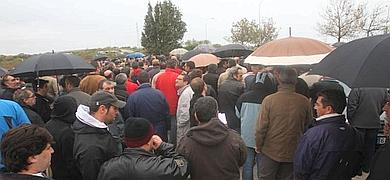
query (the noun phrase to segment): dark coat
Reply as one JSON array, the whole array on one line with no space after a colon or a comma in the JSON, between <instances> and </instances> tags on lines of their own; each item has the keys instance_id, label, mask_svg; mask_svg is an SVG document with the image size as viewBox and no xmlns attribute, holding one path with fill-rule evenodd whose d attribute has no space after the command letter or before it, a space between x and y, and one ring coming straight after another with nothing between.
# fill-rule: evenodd
<instances>
[{"instance_id":1,"label":"dark coat","mask_svg":"<svg viewBox=\"0 0 390 180\"><path fill-rule=\"evenodd\" d=\"M113 88L115 89L114 92L115 95L119 100L127 102L128 94L126 87L124 84L118 84Z\"/></svg>"},{"instance_id":2,"label":"dark coat","mask_svg":"<svg viewBox=\"0 0 390 180\"><path fill-rule=\"evenodd\" d=\"M32 124L35 124L40 126L44 126L45 123L44 122L40 116L40 115L35 112L32 108L32 107L24 105L21 105L21 106L29 119Z\"/></svg>"},{"instance_id":3,"label":"dark coat","mask_svg":"<svg viewBox=\"0 0 390 180\"><path fill-rule=\"evenodd\" d=\"M372 163L370 168L370 172L368 177L367 180L388 180L390 176L390 172L388 167L390 156L390 141L387 141L385 145L379 149L378 150L375 155L372 161Z\"/></svg>"},{"instance_id":4,"label":"dark coat","mask_svg":"<svg viewBox=\"0 0 390 180\"><path fill-rule=\"evenodd\" d=\"M36 176L30 175L21 174L11 173L3 173L5 174L0 174L0 179L3 180L50 180L50 178Z\"/></svg>"},{"instance_id":5,"label":"dark coat","mask_svg":"<svg viewBox=\"0 0 390 180\"><path fill-rule=\"evenodd\" d=\"M87 125L83 123L79 120L76 120L73 125L75 136L74 148L73 152L73 156L82 175L83 180L96 180L101 165L106 161L120 154L121 152L120 147L116 140L112 136L108 130L103 128L98 128Z\"/></svg>"},{"instance_id":6,"label":"dark coat","mask_svg":"<svg viewBox=\"0 0 390 180\"><path fill-rule=\"evenodd\" d=\"M101 168L98 176L98 180L125 180L129 179L146 180L175 180L186 179L187 175L188 164L184 157L176 153L174 148L172 144L164 143L164 141L156 151L156 154L146 151L140 148L126 148L122 155L114 158L104 163Z\"/></svg>"},{"instance_id":7,"label":"dark coat","mask_svg":"<svg viewBox=\"0 0 390 180\"><path fill-rule=\"evenodd\" d=\"M380 120L380 116L383 112L382 108L383 108L387 100L387 88L355 88L351 90L351 91L348 97L347 114L348 122L354 127L358 128L373 129L377 129L382 128Z\"/></svg>"},{"instance_id":8,"label":"dark coat","mask_svg":"<svg viewBox=\"0 0 390 180\"><path fill-rule=\"evenodd\" d=\"M53 101L48 98L40 95L41 94L36 93L36 103L33 107L40 116L45 123L49 121L50 119L51 110L50 105L52 102Z\"/></svg>"},{"instance_id":9,"label":"dark coat","mask_svg":"<svg viewBox=\"0 0 390 180\"><path fill-rule=\"evenodd\" d=\"M211 87L215 90L217 90L218 85L218 81L219 75L215 73L211 73L210 72L206 73L203 77L204 82L209 85L211 85Z\"/></svg>"},{"instance_id":10,"label":"dark coat","mask_svg":"<svg viewBox=\"0 0 390 180\"><path fill-rule=\"evenodd\" d=\"M13 96L14 92L18 89L12 89L5 86L2 86L2 92L0 96L1 99L12 100L13 100Z\"/></svg>"},{"instance_id":11,"label":"dark coat","mask_svg":"<svg viewBox=\"0 0 390 180\"><path fill-rule=\"evenodd\" d=\"M340 161L340 157L345 152L350 155L353 155L353 162L349 162L349 169L342 174L338 174L337 179L351 179L360 168L359 164L361 159L361 149L363 141L362 137L359 132L345 122L345 118L342 114L338 116L326 118L315 122L314 127L311 128L303 135L297 148L294 160L294 175L296 180L322 180L333 179L336 177L332 177L336 172L337 163ZM352 177L349 177L348 171L353 172Z\"/></svg>"},{"instance_id":12,"label":"dark coat","mask_svg":"<svg viewBox=\"0 0 390 180\"><path fill-rule=\"evenodd\" d=\"M128 98L125 108L126 115L125 120L129 117L140 117L144 118L148 120L153 124L163 121L169 121L169 107L166 99L162 92L151 87L151 84L145 83L138 87L137 91L131 94Z\"/></svg>"},{"instance_id":13,"label":"dark coat","mask_svg":"<svg viewBox=\"0 0 390 180\"><path fill-rule=\"evenodd\" d=\"M236 80L231 79L227 79L229 80L226 80L220 85L218 93L219 105L220 112L225 113L227 122L229 127L237 131L238 132L240 132L240 121L238 117L236 116L235 111L235 107L237 100L242 93L243 95L244 89L244 87L242 83Z\"/></svg>"},{"instance_id":14,"label":"dark coat","mask_svg":"<svg viewBox=\"0 0 390 180\"><path fill-rule=\"evenodd\" d=\"M79 171L76 166L76 163L73 158L73 154L74 134L72 127L72 125L76 119L75 113L77 108L77 104L76 100L72 97L68 96L61 96L55 101L53 110L51 116L51 120L47 121L46 127L50 133L53 137L55 142L52 146L54 150L51 161L51 166L53 173L53 178L57 180L81 180L81 175Z\"/></svg>"},{"instance_id":15,"label":"dark coat","mask_svg":"<svg viewBox=\"0 0 390 180\"><path fill-rule=\"evenodd\" d=\"M191 169L190 175L192 180L222 180L226 179L233 180L240 180L240 173L239 169L244 163L246 159L246 147L239 134L225 126L218 118L213 118L208 122L191 128L186 134L178 145L177 151L181 154L189 161Z\"/></svg>"}]
</instances>

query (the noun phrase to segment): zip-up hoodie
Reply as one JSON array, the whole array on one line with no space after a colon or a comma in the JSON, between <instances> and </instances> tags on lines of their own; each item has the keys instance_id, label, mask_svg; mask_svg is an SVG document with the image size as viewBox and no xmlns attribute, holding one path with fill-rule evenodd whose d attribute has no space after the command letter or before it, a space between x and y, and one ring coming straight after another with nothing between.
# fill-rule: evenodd
<instances>
[{"instance_id":1,"label":"zip-up hoodie","mask_svg":"<svg viewBox=\"0 0 390 180\"><path fill-rule=\"evenodd\" d=\"M79 105L76 114L77 119L74 124L73 127L75 133L74 154L74 158L76 161L84 180L95 180L99 171L100 167L104 162L121 153L120 145L112 136L108 130L107 125L101 122L89 114L89 108L83 105Z\"/></svg>"},{"instance_id":2,"label":"zip-up hoodie","mask_svg":"<svg viewBox=\"0 0 390 180\"><path fill-rule=\"evenodd\" d=\"M218 118L213 118L208 122L191 128L178 146L178 152L184 155L186 159L190 162L191 170L191 179L196 180L231 179L239 179L240 175L239 168L242 166L246 159L246 146L238 133L222 124Z\"/></svg>"}]
</instances>

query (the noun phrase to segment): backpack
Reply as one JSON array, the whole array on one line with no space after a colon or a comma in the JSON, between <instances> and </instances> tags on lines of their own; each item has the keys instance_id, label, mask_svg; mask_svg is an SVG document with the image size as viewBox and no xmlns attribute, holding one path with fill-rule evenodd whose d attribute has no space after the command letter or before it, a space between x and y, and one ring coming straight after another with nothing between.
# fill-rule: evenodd
<instances>
[{"instance_id":1,"label":"backpack","mask_svg":"<svg viewBox=\"0 0 390 180\"><path fill-rule=\"evenodd\" d=\"M363 158L362 143L363 145L363 138L360 132L354 128L350 126L349 127L346 136L344 139L344 145L343 150L339 155L338 159L335 163L335 164L331 170L332 174L330 175L329 179L336 180L344 180L348 179L349 180L353 177L357 175L361 167L360 166L361 162ZM348 141L348 139L353 139L352 141Z\"/></svg>"}]
</instances>

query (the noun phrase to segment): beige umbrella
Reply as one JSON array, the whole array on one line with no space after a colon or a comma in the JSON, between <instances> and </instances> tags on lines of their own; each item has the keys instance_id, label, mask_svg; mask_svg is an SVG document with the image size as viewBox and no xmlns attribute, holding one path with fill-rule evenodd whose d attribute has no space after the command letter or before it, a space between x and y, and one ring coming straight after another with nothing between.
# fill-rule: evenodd
<instances>
[{"instance_id":1,"label":"beige umbrella","mask_svg":"<svg viewBox=\"0 0 390 180\"><path fill-rule=\"evenodd\" d=\"M320 62L327 54L333 50L332 47L320 41L308 38L296 37L289 37L272 41L265 44L256 49L252 54L245 59L245 63L253 64L274 65L289 65L310 64L314 64Z\"/></svg>"},{"instance_id":2,"label":"beige umbrella","mask_svg":"<svg viewBox=\"0 0 390 180\"><path fill-rule=\"evenodd\" d=\"M173 55L177 56L177 55L181 56L187 52L189 51L183 48L178 48L173 50L168 54Z\"/></svg>"},{"instance_id":3,"label":"beige umbrella","mask_svg":"<svg viewBox=\"0 0 390 180\"><path fill-rule=\"evenodd\" d=\"M195 56L194 56L188 60L194 62L196 67L204 67L209 65L210 64L216 64L220 62L219 58L212 54L199 54Z\"/></svg>"}]
</instances>

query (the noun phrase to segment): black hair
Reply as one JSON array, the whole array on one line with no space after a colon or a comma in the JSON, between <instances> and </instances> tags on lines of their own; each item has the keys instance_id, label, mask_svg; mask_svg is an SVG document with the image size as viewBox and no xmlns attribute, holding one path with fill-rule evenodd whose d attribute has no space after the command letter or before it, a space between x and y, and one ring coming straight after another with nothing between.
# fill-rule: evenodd
<instances>
[{"instance_id":1,"label":"black hair","mask_svg":"<svg viewBox=\"0 0 390 180\"><path fill-rule=\"evenodd\" d=\"M233 59L229 59L228 62L228 68L230 68L236 66L236 61Z\"/></svg>"},{"instance_id":2,"label":"black hair","mask_svg":"<svg viewBox=\"0 0 390 180\"><path fill-rule=\"evenodd\" d=\"M213 97L209 96L204 96L206 97L202 97L197 100L194 106L194 113L195 113L198 120L198 121L203 122L207 122L211 119L217 116L218 109L218 105L216 100Z\"/></svg>"},{"instance_id":3,"label":"black hair","mask_svg":"<svg viewBox=\"0 0 390 180\"><path fill-rule=\"evenodd\" d=\"M217 68L218 68L216 64L211 64L209 65L208 65L207 69L209 73L216 73L217 72Z\"/></svg>"},{"instance_id":4,"label":"black hair","mask_svg":"<svg viewBox=\"0 0 390 180\"><path fill-rule=\"evenodd\" d=\"M196 69L192 70L189 74L190 80L192 81L194 79L198 77L198 78L202 78L203 73L202 70L199 69Z\"/></svg>"},{"instance_id":5,"label":"black hair","mask_svg":"<svg viewBox=\"0 0 390 180\"><path fill-rule=\"evenodd\" d=\"M190 70L195 69L195 63L193 61L189 61L185 63L186 66L190 68Z\"/></svg>"},{"instance_id":6,"label":"black hair","mask_svg":"<svg viewBox=\"0 0 390 180\"><path fill-rule=\"evenodd\" d=\"M65 84L65 83L69 83L72 87L79 87L80 82L80 78L76 76L65 76L63 77L64 81L64 86Z\"/></svg>"},{"instance_id":7,"label":"black hair","mask_svg":"<svg viewBox=\"0 0 390 180\"><path fill-rule=\"evenodd\" d=\"M325 106L331 106L334 112L335 111L337 113L342 114L346 106L346 96L344 92L345 91L340 90L329 89L321 91L317 95L317 97L323 97L321 103Z\"/></svg>"},{"instance_id":8,"label":"black hair","mask_svg":"<svg viewBox=\"0 0 390 180\"><path fill-rule=\"evenodd\" d=\"M29 157L37 155L41 153L46 149L48 144L54 143L53 138L48 131L44 128L40 127L36 125L22 125L22 126L12 129L7 132L3 136L1 144L1 153L3 162L7 170L11 172L17 173L23 170L28 170L26 169L31 163L27 161Z\"/></svg>"},{"instance_id":9,"label":"black hair","mask_svg":"<svg viewBox=\"0 0 390 180\"><path fill-rule=\"evenodd\" d=\"M149 74L145 71L143 70L138 74L137 79L140 84L145 83L149 83L150 81Z\"/></svg>"}]
</instances>

